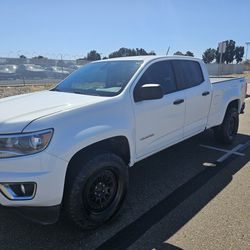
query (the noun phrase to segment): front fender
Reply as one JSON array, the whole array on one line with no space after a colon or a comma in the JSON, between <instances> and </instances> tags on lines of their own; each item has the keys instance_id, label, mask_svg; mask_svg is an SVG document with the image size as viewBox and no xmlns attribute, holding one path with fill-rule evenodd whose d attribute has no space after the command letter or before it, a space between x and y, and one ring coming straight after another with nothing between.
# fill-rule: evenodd
<instances>
[{"instance_id":1,"label":"front fender","mask_svg":"<svg viewBox=\"0 0 250 250\"><path fill-rule=\"evenodd\" d=\"M133 111L127 97L118 97L109 99L105 102L101 102L97 104L93 105L80 107L49 116L44 117L34 121L26 127L25 131L35 131L46 128L54 128L54 133L50 143L46 151L64 160L69 162L73 155L82 149L95 143L103 140L117 136L125 136L129 143L130 148L131 162L134 162L135 151L134 144L135 132Z\"/></svg>"},{"instance_id":2,"label":"front fender","mask_svg":"<svg viewBox=\"0 0 250 250\"><path fill-rule=\"evenodd\" d=\"M135 149L132 142L132 136L128 134L126 130L120 129L116 129L110 126L106 125L99 125L101 126L97 126L85 129L81 131L80 131L71 137L71 138L67 143L62 146L60 146L60 150L57 154L60 158L65 160L69 162L72 157L78 152L86 147L103 140L117 136L124 136L127 138L129 145L131 159L129 163L133 165L134 161ZM55 152L49 152L54 154Z\"/></svg>"}]
</instances>

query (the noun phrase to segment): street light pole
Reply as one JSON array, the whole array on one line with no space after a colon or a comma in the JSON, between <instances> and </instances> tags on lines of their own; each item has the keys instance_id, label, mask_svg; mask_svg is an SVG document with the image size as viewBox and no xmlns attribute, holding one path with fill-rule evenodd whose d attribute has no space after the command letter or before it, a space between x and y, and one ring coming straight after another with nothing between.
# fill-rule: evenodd
<instances>
[{"instance_id":1,"label":"street light pole","mask_svg":"<svg viewBox=\"0 0 250 250\"><path fill-rule=\"evenodd\" d=\"M63 54L59 53L59 54L61 61L61 70L63 74Z\"/></svg>"},{"instance_id":2,"label":"street light pole","mask_svg":"<svg viewBox=\"0 0 250 250\"><path fill-rule=\"evenodd\" d=\"M248 45L250 45L250 42L246 42L245 45L246 43L246 60L247 62L248 50Z\"/></svg>"},{"instance_id":3,"label":"street light pole","mask_svg":"<svg viewBox=\"0 0 250 250\"><path fill-rule=\"evenodd\" d=\"M227 45L227 42L225 41L221 42L218 44L218 51L220 54L220 58L218 66L218 75L221 75L223 70L222 57L223 53L225 53ZM221 66L221 70L220 68Z\"/></svg>"}]
</instances>

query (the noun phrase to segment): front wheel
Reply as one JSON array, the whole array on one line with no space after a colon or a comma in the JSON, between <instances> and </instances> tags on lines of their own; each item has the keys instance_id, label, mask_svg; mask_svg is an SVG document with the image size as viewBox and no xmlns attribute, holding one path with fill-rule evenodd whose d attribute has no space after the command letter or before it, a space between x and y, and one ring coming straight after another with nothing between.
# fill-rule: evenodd
<instances>
[{"instance_id":1,"label":"front wheel","mask_svg":"<svg viewBox=\"0 0 250 250\"><path fill-rule=\"evenodd\" d=\"M216 140L224 144L232 144L237 134L239 123L239 116L238 111L236 108L232 107L228 109L226 113L222 124L214 128L214 133Z\"/></svg>"},{"instance_id":2,"label":"front wheel","mask_svg":"<svg viewBox=\"0 0 250 250\"><path fill-rule=\"evenodd\" d=\"M64 201L66 213L71 221L76 225L82 229L89 229L96 228L114 217L120 209L126 194L128 186L128 168L120 157L112 153L103 152L95 155L88 160L81 166L81 162L78 162L78 171L74 175L70 177L66 186Z\"/></svg>"}]
</instances>

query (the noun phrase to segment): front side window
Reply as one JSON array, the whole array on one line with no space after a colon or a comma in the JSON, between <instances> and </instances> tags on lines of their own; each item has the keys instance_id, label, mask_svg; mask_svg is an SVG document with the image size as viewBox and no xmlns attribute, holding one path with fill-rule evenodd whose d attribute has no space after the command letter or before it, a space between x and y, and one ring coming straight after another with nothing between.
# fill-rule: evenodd
<instances>
[{"instance_id":1,"label":"front side window","mask_svg":"<svg viewBox=\"0 0 250 250\"><path fill-rule=\"evenodd\" d=\"M173 64L176 77L179 89L184 89L196 86L202 83L204 80L203 74L199 63L195 61L183 60L173 60Z\"/></svg>"},{"instance_id":2,"label":"front side window","mask_svg":"<svg viewBox=\"0 0 250 250\"><path fill-rule=\"evenodd\" d=\"M176 91L176 87L175 78L172 68L171 62L169 61L160 61L162 62L157 62L153 64L145 71L137 84L136 88L140 87L145 84L158 84L162 87L164 94L170 93Z\"/></svg>"},{"instance_id":3,"label":"front side window","mask_svg":"<svg viewBox=\"0 0 250 250\"><path fill-rule=\"evenodd\" d=\"M126 60L122 61L107 61L91 63L84 66L70 75L51 91L58 91L74 93L90 95L103 96L114 96L120 93L125 87L129 81L141 65L143 61L133 60Z\"/></svg>"}]
</instances>

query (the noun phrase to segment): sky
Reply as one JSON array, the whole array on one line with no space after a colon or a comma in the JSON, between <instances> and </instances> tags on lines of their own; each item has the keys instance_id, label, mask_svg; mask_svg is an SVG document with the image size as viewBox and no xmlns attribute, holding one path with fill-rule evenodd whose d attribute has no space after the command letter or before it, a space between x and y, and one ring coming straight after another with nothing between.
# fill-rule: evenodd
<instances>
[{"instance_id":1,"label":"sky","mask_svg":"<svg viewBox=\"0 0 250 250\"><path fill-rule=\"evenodd\" d=\"M14 57L23 54L29 57L40 55L55 58L73 59L85 56L91 50L96 50L103 56L107 56L112 52L122 47L133 48L143 48L148 51L154 50L159 55L164 55L170 46L169 55L171 55L178 50L184 52L188 50L192 51L196 57L201 57L203 52L208 48L217 48L218 42L231 39L235 40L237 46L245 46L245 42L250 42L250 0L147 0L35 0L9 0L0 2L0 57Z\"/></svg>"}]
</instances>

